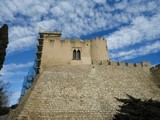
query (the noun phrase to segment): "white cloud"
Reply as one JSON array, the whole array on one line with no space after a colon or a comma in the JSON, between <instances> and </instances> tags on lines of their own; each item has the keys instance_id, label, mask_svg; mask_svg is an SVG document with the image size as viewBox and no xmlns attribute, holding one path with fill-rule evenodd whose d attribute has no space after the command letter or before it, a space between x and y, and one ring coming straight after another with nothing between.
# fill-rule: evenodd
<instances>
[{"instance_id":1,"label":"white cloud","mask_svg":"<svg viewBox=\"0 0 160 120\"><path fill-rule=\"evenodd\" d=\"M131 26L123 27L117 31L112 33L113 34L108 35L108 37L106 38L108 41L108 45L110 50L115 49L117 49L132 45L134 45L134 44L146 41L150 41L156 39L160 34L160 27L158 27L156 26L160 24L160 14L158 14L154 16L150 18L149 18L142 16L135 18L132 23Z\"/></svg>"},{"instance_id":2,"label":"white cloud","mask_svg":"<svg viewBox=\"0 0 160 120\"><path fill-rule=\"evenodd\" d=\"M125 10L123 9L127 8L128 2L124 0L124 1L116 3L114 7L116 8L114 9L121 10Z\"/></svg>"},{"instance_id":3,"label":"white cloud","mask_svg":"<svg viewBox=\"0 0 160 120\"><path fill-rule=\"evenodd\" d=\"M126 8L126 11L130 13L139 14L143 12L147 12L155 10L158 6L157 7L156 1L149 1L145 3L140 1L141 2L135 3L132 5Z\"/></svg>"},{"instance_id":4,"label":"white cloud","mask_svg":"<svg viewBox=\"0 0 160 120\"><path fill-rule=\"evenodd\" d=\"M99 3L106 3L106 0L93 0L94 2Z\"/></svg>"},{"instance_id":5,"label":"white cloud","mask_svg":"<svg viewBox=\"0 0 160 120\"><path fill-rule=\"evenodd\" d=\"M9 70L13 70L22 68L27 67L29 67L33 65L33 62L27 62L29 63L20 64L10 63L12 64L7 64L3 66L5 68L3 69Z\"/></svg>"},{"instance_id":6,"label":"white cloud","mask_svg":"<svg viewBox=\"0 0 160 120\"><path fill-rule=\"evenodd\" d=\"M52 8L51 11L53 15L57 16L61 16L65 14L61 7L57 6L56 6Z\"/></svg>"},{"instance_id":7,"label":"white cloud","mask_svg":"<svg viewBox=\"0 0 160 120\"><path fill-rule=\"evenodd\" d=\"M49 31L49 30L52 30L53 28L51 28L57 24L56 21L54 19L53 20L44 20L44 21L37 22L37 28L39 28L42 27L43 29L45 29ZM52 27L51 27L52 26Z\"/></svg>"},{"instance_id":8,"label":"white cloud","mask_svg":"<svg viewBox=\"0 0 160 120\"><path fill-rule=\"evenodd\" d=\"M33 62L27 62L29 63L17 64L14 63L3 65L2 71L1 69L0 74L5 77L6 76L10 76L13 75L11 76L16 75L14 76L19 75L26 75L27 71L22 70L25 68L28 68L32 66L33 66Z\"/></svg>"},{"instance_id":9,"label":"white cloud","mask_svg":"<svg viewBox=\"0 0 160 120\"><path fill-rule=\"evenodd\" d=\"M109 30L116 27L120 26L122 24L129 24L129 26L123 27L117 31L107 36L109 49L117 49L136 44L145 40L146 41L152 40L159 36L160 29L156 26L159 24L160 19L159 0L152 1L136 0L128 2L126 1L121 1L117 0L113 5L107 4L110 1L102 0L95 0L91 1L81 0L72 0L64 1L66 0L56 1L50 0L46 1L40 0L32 1L34 0L29 0L21 2L20 0L16 0L10 1L11 0L6 0L0 3L0 8L1 12L0 14L0 18L2 22L7 20L14 24L15 23L22 23L22 25L14 25L10 27L10 31L9 36L10 42L8 48L8 53L12 53L18 51L23 51L28 49L35 45L36 38L38 31L39 27L45 28L50 31L62 31L63 38L69 37L78 37L100 31L105 30ZM147 12L155 15L150 18L143 13ZM100 6L95 7L98 3Z\"/></svg>"},{"instance_id":10,"label":"white cloud","mask_svg":"<svg viewBox=\"0 0 160 120\"><path fill-rule=\"evenodd\" d=\"M29 26L31 27L24 26L26 27L20 26L13 26L15 27L11 27L9 30L9 39L10 41L14 40L15 41L14 39L22 38L35 35L35 31L34 31L33 27Z\"/></svg>"},{"instance_id":11,"label":"white cloud","mask_svg":"<svg viewBox=\"0 0 160 120\"><path fill-rule=\"evenodd\" d=\"M7 51L8 54L12 53L16 51L22 51L20 50L25 51L27 48L28 50L31 46L35 45L36 41L36 37L34 36L28 36L30 37L26 37L15 40L16 41L12 40L13 41L9 42L8 46Z\"/></svg>"},{"instance_id":12,"label":"white cloud","mask_svg":"<svg viewBox=\"0 0 160 120\"><path fill-rule=\"evenodd\" d=\"M148 44L144 46L141 46L140 48L128 50L126 51L121 51L116 53L112 53L111 56L113 58L118 58L120 60L126 60L138 57L139 56L147 55L148 54L155 53L160 51L160 41L156 41L158 42L154 42L153 44Z\"/></svg>"},{"instance_id":13,"label":"white cloud","mask_svg":"<svg viewBox=\"0 0 160 120\"><path fill-rule=\"evenodd\" d=\"M18 51L23 51L27 50L33 46L33 44L34 46L37 40L36 38L37 36L39 34L34 31L37 29L30 26L18 26L20 25L17 26L9 27L9 43L7 49L7 54L8 54Z\"/></svg>"},{"instance_id":14,"label":"white cloud","mask_svg":"<svg viewBox=\"0 0 160 120\"><path fill-rule=\"evenodd\" d=\"M14 93L11 93L11 96L8 98L10 99L9 106L13 105L18 103L21 93L21 89L17 89Z\"/></svg>"}]
</instances>

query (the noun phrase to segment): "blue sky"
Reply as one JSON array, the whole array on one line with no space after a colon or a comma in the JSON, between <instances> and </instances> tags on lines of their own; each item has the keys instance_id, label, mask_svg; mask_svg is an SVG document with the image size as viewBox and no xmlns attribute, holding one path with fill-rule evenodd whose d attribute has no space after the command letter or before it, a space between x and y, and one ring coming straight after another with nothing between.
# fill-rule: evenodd
<instances>
[{"instance_id":1,"label":"blue sky","mask_svg":"<svg viewBox=\"0 0 160 120\"><path fill-rule=\"evenodd\" d=\"M7 50L7 54L6 58L5 63L1 72L1 78L5 81L10 83L9 91L13 94L10 98L10 105L16 103L20 95L21 90L23 81L24 78L31 69L34 63L37 39L38 37L38 33L41 28L51 31L62 31L62 38L72 38L89 39L93 38L97 36L101 37L105 37L107 40L110 58L116 61L134 62L149 61L153 66L160 63L160 0L102 0L22 0L0 0L0 27L6 22L9 26L9 44Z\"/></svg>"}]
</instances>

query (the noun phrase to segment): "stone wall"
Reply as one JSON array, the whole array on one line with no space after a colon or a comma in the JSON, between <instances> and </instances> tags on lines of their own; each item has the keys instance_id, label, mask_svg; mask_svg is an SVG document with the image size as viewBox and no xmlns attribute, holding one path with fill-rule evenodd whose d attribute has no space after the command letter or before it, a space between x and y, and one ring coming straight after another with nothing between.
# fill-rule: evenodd
<instances>
[{"instance_id":1,"label":"stone wall","mask_svg":"<svg viewBox=\"0 0 160 120\"><path fill-rule=\"evenodd\" d=\"M72 65L87 64L91 64L96 62L97 61L103 61L108 59L108 51L106 48L106 40L103 38L98 38L90 40L78 40L80 39L71 40L69 39L61 40L61 33L56 33L52 32L50 33L40 33L41 40L42 38L43 40L43 44L38 43L37 48L38 48L38 52L37 54L42 56L39 58L39 61L41 61L41 66L40 64L39 68L41 72L45 67L53 65L65 65L69 64ZM73 60L73 51L76 50L80 50L81 54L81 59L79 60Z\"/></svg>"},{"instance_id":2,"label":"stone wall","mask_svg":"<svg viewBox=\"0 0 160 120\"><path fill-rule=\"evenodd\" d=\"M96 39L92 39L91 42L91 59L93 64L98 61L104 61L110 58L108 58L108 53L106 39L102 38L98 38L98 36Z\"/></svg>"},{"instance_id":3,"label":"stone wall","mask_svg":"<svg viewBox=\"0 0 160 120\"><path fill-rule=\"evenodd\" d=\"M149 69L150 67L149 63L131 64L121 63L110 61L100 61L99 63L91 65L76 65L72 66L70 65L52 66L48 67L41 73L39 78L35 81L34 85L30 88L30 95L26 101L25 95L21 102L25 101L23 104L23 108L17 107L18 117L14 117L14 119L22 120L42 120L46 119L59 120L105 120L111 120L117 108L120 103L116 101L115 97L122 98L126 97L125 93L133 96L137 98L146 99L152 98L155 99L160 100L160 90L155 83Z\"/></svg>"},{"instance_id":4,"label":"stone wall","mask_svg":"<svg viewBox=\"0 0 160 120\"><path fill-rule=\"evenodd\" d=\"M154 81L160 89L160 64L159 64L154 67L150 68L151 74L152 78L153 76Z\"/></svg>"}]
</instances>

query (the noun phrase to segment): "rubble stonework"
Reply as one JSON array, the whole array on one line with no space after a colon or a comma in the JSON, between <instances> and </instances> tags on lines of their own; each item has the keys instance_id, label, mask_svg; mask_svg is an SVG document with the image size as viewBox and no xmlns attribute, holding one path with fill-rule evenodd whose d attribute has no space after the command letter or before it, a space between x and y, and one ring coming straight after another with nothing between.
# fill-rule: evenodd
<instances>
[{"instance_id":1,"label":"rubble stonework","mask_svg":"<svg viewBox=\"0 0 160 120\"><path fill-rule=\"evenodd\" d=\"M60 33L57 34L59 35L46 33L41 35L42 46L39 48L41 54L38 53L39 61L39 65L37 68L39 71L37 77L36 77L32 86L27 92L21 100L18 107L13 111L11 111L9 117L8 115L8 120L112 120L117 108L120 103L114 97L121 98L126 98L126 94L132 95L137 98L146 99L152 98L160 101L160 88L155 84L154 80L159 78L153 76L150 63L149 62L133 63L114 62L114 61L108 59L108 51L106 51L106 40L100 38L96 40L86 41L75 40L75 41L66 40L64 41L59 41ZM79 49L81 52L81 59L77 60L71 59L73 58L72 54L74 49ZM63 47L65 48L59 51L55 51ZM68 55L63 56L64 53ZM48 55L53 54L50 56Z\"/></svg>"},{"instance_id":2,"label":"rubble stonework","mask_svg":"<svg viewBox=\"0 0 160 120\"><path fill-rule=\"evenodd\" d=\"M154 67L152 67L150 68L151 74L154 79L155 84L160 88L160 64L159 64Z\"/></svg>"}]
</instances>

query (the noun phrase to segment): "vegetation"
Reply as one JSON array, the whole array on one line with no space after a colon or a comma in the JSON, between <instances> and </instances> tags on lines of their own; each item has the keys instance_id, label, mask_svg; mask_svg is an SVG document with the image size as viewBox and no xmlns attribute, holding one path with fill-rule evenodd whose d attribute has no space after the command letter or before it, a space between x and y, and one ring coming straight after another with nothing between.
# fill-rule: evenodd
<instances>
[{"instance_id":1,"label":"vegetation","mask_svg":"<svg viewBox=\"0 0 160 120\"><path fill-rule=\"evenodd\" d=\"M5 60L6 50L8 43L8 27L5 23L2 27L1 29L0 27L0 71L3 66L4 60ZM5 84L1 79L0 82L0 115L4 115L8 113L9 111L9 107L6 107L8 100L7 91L6 93L6 88L8 85L9 84Z\"/></svg>"},{"instance_id":2,"label":"vegetation","mask_svg":"<svg viewBox=\"0 0 160 120\"><path fill-rule=\"evenodd\" d=\"M9 85L5 84L4 83L1 79L0 81L0 107L6 106L8 102L8 98L7 93L5 89L5 88Z\"/></svg>"},{"instance_id":3,"label":"vegetation","mask_svg":"<svg viewBox=\"0 0 160 120\"><path fill-rule=\"evenodd\" d=\"M127 95L128 97L128 99L120 99L116 98L118 101L124 103L120 106L120 109L118 109L116 114L114 115L114 119L112 120L160 120L160 102L155 100L149 99L150 100L145 100L143 101L140 99L135 98L129 95Z\"/></svg>"},{"instance_id":4,"label":"vegetation","mask_svg":"<svg viewBox=\"0 0 160 120\"><path fill-rule=\"evenodd\" d=\"M0 29L0 71L2 67L5 59L7 44L8 46L8 27L5 23Z\"/></svg>"},{"instance_id":5,"label":"vegetation","mask_svg":"<svg viewBox=\"0 0 160 120\"><path fill-rule=\"evenodd\" d=\"M9 84L5 84L1 79L0 81L0 115L4 115L8 113L10 108L8 107L6 107L8 102L8 95L6 89L8 85Z\"/></svg>"}]
</instances>

